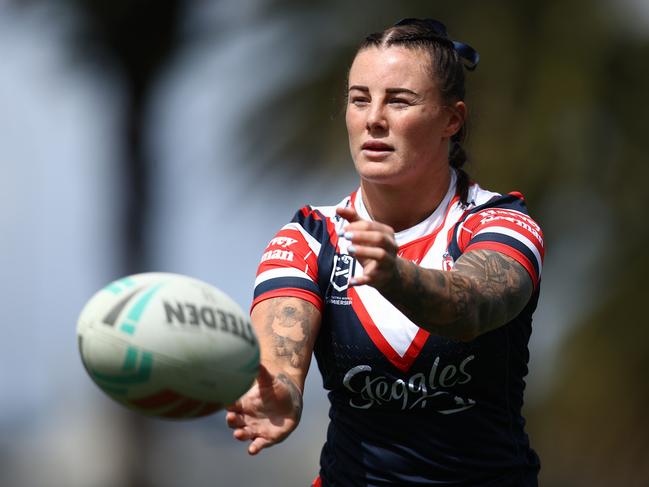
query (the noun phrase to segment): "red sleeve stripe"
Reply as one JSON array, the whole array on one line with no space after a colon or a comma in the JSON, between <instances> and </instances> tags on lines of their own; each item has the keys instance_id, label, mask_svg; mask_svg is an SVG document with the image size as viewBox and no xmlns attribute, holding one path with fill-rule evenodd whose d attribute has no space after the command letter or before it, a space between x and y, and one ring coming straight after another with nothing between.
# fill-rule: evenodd
<instances>
[{"instance_id":1,"label":"red sleeve stripe","mask_svg":"<svg viewBox=\"0 0 649 487\"><path fill-rule=\"evenodd\" d=\"M515 223L510 221L500 220L495 220L495 221L481 225L473 230L473 234L469 236L469 240L479 234L484 232L499 233L505 234L520 240L524 240L534 247L543 261L544 251L542 238L538 232L532 232L517 222Z\"/></svg>"},{"instance_id":2,"label":"red sleeve stripe","mask_svg":"<svg viewBox=\"0 0 649 487\"><path fill-rule=\"evenodd\" d=\"M296 252L288 254L285 253L277 255L270 254L270 258L262 261L257 270L257 276L267 272L279 269L292 269L298 272L305 273L310 279L315 281L317 279L318 269L317 256L310 250L307 255L301 255Z\"/></svg>"},{"instance_id":3,"label":"red sleeve stripe","mask_svg":"<svg viewBox=\"0 0 649 487\"><path fill-rule=\"evenodd\" d=\"M541 268L538 267L537 261L534 255L529 248L516 239L503 234L493 233L484 233L471 240L470 246L479 242L492 242L504 245L513 248L524 256L534 268L534 275L540 276L541 272Z\"/></svg>"},{"instance_id":4,"label":"red sleeve stripe","mask_svg":"<svg viewBox=\"0 0 649 487\"><path fill-rule=\"evenodd\" d=\"M250 309L252 311L256 305L265 300L278 297L292 297L301 299L311 303L322 313L323 309L323 303L321 298L316 294L303 289L293 288L282 288L271 291L269 291L260 295L254 299Z\"/></svg>"},{"instance_id":5,"label":"red sleeve stripe","mask_svg":"<svg viewBox=\"0 0 649 487\"><path fill-rule=\"evenodd\" d=\"M543 245L543 236L540 228L534 220L524 213L513 209L494 208L492 209L486 209L469 216L463 225L473 229L492 224L497 224L505 226L513 225L520 230L528 232Z\"/></svg>"},{"instance_id":6,"label":"red sleeve stripe","mask_svg":"<svg viewBox=\"0 0 649 487\"><path fill-rule=\"evenodd\" d=\"M533 242L519 232L503 226L488 226L475 234L474 233L473 238L486 233L494 233L506 235L518 241L527 247L532 253L536 259L537 267L539 270L539 274L542 267L543 259L541 252L542 252L542 247L538 241Z\"/></svg>"}]
</instances>

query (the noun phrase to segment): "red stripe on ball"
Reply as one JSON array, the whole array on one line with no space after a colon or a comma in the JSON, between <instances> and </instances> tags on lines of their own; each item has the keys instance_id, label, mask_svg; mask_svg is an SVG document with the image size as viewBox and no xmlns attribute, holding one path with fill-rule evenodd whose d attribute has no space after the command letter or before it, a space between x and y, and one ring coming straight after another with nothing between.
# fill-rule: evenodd
<instances>
[{"instance_id":1,"label":"red stripe on ball","mask_svg":"<svg viewBox=\"0 0 649 487\"><path fill-rule=\"evenodd\" d=\"M201 401L190 399L185 397L182 402L172 409L161 414L162 417L171 418L178 418L183 417L187 415L194 410L195 410L201 405Z\"/></svg>"},{"instance_id":2,"label":"red stripe on ball","mask_svg":"<svg viewBox=\"0 0 649 487\"><path fill-rule=\"evenodd\" d=\"M147 409L154 409L171 405L184 397L179 394L169 389L165 389L150 396L128 401L138 408Z\"/></svg>"}]
</instances>

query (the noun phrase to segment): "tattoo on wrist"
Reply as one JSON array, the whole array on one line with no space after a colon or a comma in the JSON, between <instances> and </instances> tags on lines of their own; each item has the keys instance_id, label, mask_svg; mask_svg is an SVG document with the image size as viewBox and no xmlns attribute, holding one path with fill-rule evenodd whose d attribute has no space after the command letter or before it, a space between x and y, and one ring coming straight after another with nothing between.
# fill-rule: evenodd
<instances>
[{"instance_id":1,"label":"tattoo on wrist","mask_svg":"<svg viewBox=\"0 0 649 487\"><path fill-rule=\"evenodd\" d=\"M302 413L303 405L303 400L302 393L295 383L284 373L279 373L276 377L277 379L286 385L289 391L295 412L296 412L296 420L299 422Z\"/></svg>"}]
</instances>

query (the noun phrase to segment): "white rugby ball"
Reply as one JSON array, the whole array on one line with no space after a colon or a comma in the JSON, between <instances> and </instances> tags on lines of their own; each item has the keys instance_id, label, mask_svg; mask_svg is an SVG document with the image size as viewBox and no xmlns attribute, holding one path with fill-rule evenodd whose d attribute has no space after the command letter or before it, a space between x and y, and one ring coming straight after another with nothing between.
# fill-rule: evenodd
<instances>
[{"instance_id":1,"label":"white rugby ball","mask_svg":"<svg viewBox=\"0 0 649 487\"><path fill-rule=\"evenodd\" d=\"M197 279L173 273L144 273L128 276L113 282L96 293L81 311L77 327L78 345L83 363L92 380L112 398L132 409L148 415L179 419L208 415L235 401L248 390L257 375L259 366L259 346L249 319L238 304L217 288Z\"/></svg>"}]
</instances>

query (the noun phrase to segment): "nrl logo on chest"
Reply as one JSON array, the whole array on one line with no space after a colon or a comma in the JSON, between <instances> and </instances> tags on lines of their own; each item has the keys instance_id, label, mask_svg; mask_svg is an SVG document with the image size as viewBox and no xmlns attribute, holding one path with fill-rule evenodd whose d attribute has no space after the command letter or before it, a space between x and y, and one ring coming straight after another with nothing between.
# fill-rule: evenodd
<instances>
[{"instance_id":1,"label":"nrl logo on chest","mask_svg":"<svg viewBox=\"0 0 649 487\"><path fill-rule=\"evenodd\" d=\"M346 294L349 287L349 282L354 273L356 260L348 254L335 254L330 281L329 291L327 294L327 302L336 305L351 305L351 298Z\"/></svg>"}]
</instances>

